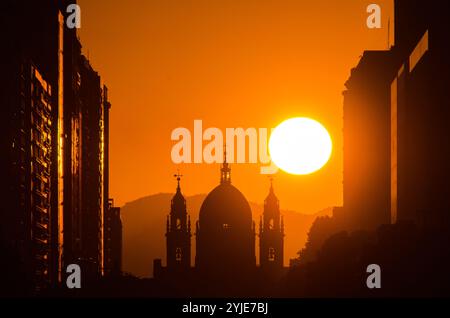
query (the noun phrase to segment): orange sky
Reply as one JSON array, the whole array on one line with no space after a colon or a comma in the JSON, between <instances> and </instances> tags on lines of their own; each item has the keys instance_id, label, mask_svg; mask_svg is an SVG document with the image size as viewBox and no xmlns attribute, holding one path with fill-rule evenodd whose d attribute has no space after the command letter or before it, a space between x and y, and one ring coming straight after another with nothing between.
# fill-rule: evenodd
<instances>
[{"instance_id":1,"label":"orange sky","mask_svg":"<svg viewBox=\"0 0 450 318\"><path fill-rule=\"evenodd\" d=\"M126 1L80 0L82 23L80 33L83 49L109 88L111 103L111 195L119 205L146 195L162 192L174 192L176 185L173 175L179 167L184 175L182 184L183 192L188 195L208 192L219 183L219 165L182 165L178 167L172 163L170 153L174 142L170 138L172 130L178 127L186 127L193 130L193 119L202 119L204 127L245 127L274 127L283 120L295 116L308 116L320 121L330 132L334 144L332 157L327 165L320 171L308 176L292 176L280 171L275 178L275 187L282 208L311 214L327 207L342 204L342 95L345 82L364 49L387 49L387 22L389 15L393 21L392 0L330 0L326 1L280 0L130 0ZM262 203L268 191L267 177L259 174L260 165L234 164L232 168L232 181L249 200ZM377 31L366 28L366 8L371 2L382 6L383 27Z\"/></svg>"}]
</instances>

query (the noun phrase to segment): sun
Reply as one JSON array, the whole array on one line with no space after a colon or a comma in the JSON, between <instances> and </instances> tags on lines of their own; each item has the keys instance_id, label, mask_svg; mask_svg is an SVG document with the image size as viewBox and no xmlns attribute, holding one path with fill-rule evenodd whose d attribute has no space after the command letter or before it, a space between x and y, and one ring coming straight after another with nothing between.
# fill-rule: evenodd
<instances>
[{"instance_id":1,"label":"sun","mask_svg":"<svg viewBox=\"0 0 450 318\"><path fill-rule=\"evenodd\" d=\"M323 125L313 119L302 117L296 117L284 121L275 128L270 136L269 145L270 156L274 164L287 173L298 175L305 175L310 174L322 168L328 161L331 155L332 149L332 141L330 135Z\"/></svg>"}]
</instances>

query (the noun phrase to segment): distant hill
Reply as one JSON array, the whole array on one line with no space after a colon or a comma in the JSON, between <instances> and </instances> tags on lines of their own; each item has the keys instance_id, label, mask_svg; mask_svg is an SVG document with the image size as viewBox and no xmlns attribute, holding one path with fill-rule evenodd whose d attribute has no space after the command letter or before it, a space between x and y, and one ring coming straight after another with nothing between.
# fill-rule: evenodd
<instances>
[{"instance_id":1,"label":"distant hill","mask_svg":"<svg viewBox=\"0 0 450 318\"><path fill-rule=\"evenodd\" d=\"M125 204L122 208L121 213L123 225L123 270L139 277L151 277L153 272L153 259L160 257L165 265L166 253L165 242L166 218L170 210L170 201L173 195L168 193L161 193L144 197ZM289 259L296 257L299 250L304 247L309 229L317 216L331 215L331 208L312 215L301 214L293 211L284 210L280 211L284 217L285 227L285 255L284 260L286 267L289 263ZM198 218L199 210L206 195L202 194L186 197L188 212L190 212L193 235L195 231L195 223ZM250 202L254 220L259 232L259 220L263 210L263 205ZM194 264L195 250L195 234L192 238L192 264ZM257 261L259 258L259 241L257 236L256 241L256 247Z\"/></svg>"}]
</instances>

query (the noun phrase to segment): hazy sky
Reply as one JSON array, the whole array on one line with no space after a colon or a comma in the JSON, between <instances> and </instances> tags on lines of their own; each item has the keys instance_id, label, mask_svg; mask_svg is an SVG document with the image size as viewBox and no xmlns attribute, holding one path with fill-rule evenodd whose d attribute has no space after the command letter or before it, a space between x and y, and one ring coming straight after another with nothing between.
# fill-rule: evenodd
<instances>
[{"instance_id":1,"label":"hazy sky","mask_svg":"<svg viewBox=\"0 0 450 318\"><path fill-rule=\"evenodd\" d=\"M162 192L174 192L176 185L173 175L179 167L184 175L182 186L184 194L207 193L219 183L219 165L178 165L172 163L170 153L174 143L170 138L172 130L178 127L186 127L193 130L193 119L202 119L204 127L231 127L274 127L285 119L296 116L308 116L320 121L330 132L334 145L331 161L320 171L308 176L292 176L280 171L275 178L275 189L282 207L311 214L328 206L342 205L342 92L347 78L365 49L386 49L388 44L388 17L393 21L392 1L334 0L325 1L281 0L80 0L82 23L80 33L83 49L109 88L111 103L111 195L119 205L146 195ZM267 177L259 174L260 165L234 164L232 168L232 181L249 200L262 203L268 191ZM377 30L366 28L366 8L371 2L382 6L382 28Z\"/></svg>"}]
</instances>

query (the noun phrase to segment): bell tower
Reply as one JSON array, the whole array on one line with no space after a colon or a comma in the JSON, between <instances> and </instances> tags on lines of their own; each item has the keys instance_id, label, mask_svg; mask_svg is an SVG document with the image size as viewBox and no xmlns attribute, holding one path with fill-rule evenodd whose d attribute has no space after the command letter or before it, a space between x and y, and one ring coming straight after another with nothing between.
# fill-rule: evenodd
<instances>
[{"instance_id":1,"label":"bell tower","mask_svg":"<svg viewBox=\"0 0 450 318\"><path fill-rule=\"evenodd\" d=\"M280 214L279 201L274 192L273 185L273 180L271 177L270 182L270 188L269 193L264 202L264 210L260 222L260 265L262 270L268 272L278 272L283 268L284 246L284 224L282 216Z\"/></svg>"},{"instance_id":2,"label":"bell tower","mask_svg":"<svg viewBox=\"0 0 450 318\"><path fill-rule=\"evenodd\" d=\"M181 192L180 181L182 176L179 172L173 176L175 176L177 181L177 189L175 194L171 201L171 211L167 218L166 231L167 255L167 268L169 272L183 272L189 270L191 265L191 231L190 216L188 216L186 208L186 201Z\"/></svg>"}]
</instances>

